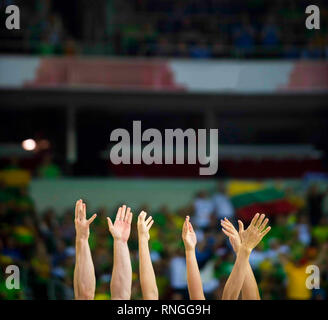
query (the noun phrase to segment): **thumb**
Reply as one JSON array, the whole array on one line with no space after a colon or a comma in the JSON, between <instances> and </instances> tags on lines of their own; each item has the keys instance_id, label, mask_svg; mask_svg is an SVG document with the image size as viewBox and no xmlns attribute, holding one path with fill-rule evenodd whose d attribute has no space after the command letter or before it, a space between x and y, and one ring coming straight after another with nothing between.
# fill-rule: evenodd
<instances>
[{"instance_id":1,"label":"thumb","mask_svg":"<svg viewBox=\"0 0 328 320\"><path fill-rule=\"evenodd\" d=\"M244 230L244 226L242 221L240 220L238 220L239 229L238 233L239 231L239 234L243 232Z\"/></svg>"},{"instance_id":2,"label":"thumb","mask_svg":"<svg viewBox=\"0 0 328 320\"><path fill-rule=\"evenodd\" d=\"M110 218L108 217L107 216L108 228L109 226L109 231L111 231L113 227L113 224Z\"/></svg>"},{"instance_id":3,"label":"thumb","mask_svg":"<svg viewBox=\"0 0 328 320\"><path fill-rule=\"evenodd\" d=\"M88 221L89 226L93 221L94 221L97 216L97 214L94 214Z\"/></svg>"}]
</instances>

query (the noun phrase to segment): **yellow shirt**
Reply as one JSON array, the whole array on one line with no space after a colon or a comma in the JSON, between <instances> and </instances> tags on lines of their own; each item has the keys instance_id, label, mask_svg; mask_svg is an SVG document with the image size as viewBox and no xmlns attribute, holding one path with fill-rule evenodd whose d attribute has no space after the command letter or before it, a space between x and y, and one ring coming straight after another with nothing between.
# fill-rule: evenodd
<instances>
[{"instance_id":1,"label":"yellow shirt","mask_svg":"<svg viewBox=\"0 0 328 320\"><path fill-rule=\"evenodd\" d=\"M306 269L307 265L301 266L296 266L292 263L287 263L284 267L288 279L287 288L287 299L307 300L311 298L312 294L311 295L311 290L307 289L306 284L306 279L310 275L306 273Z\"/></svg>"},{"instance_id":2,"label":"yellow shirt","mask_svg":"<svg viewBox=\"0 0 328 320\"><path fill-rule=\"evenodd\" d=\"M95 296L94 300L110 300L110 298L111 298L109 294L103 293L96 293Z\"/></svg>"}]
</instances>

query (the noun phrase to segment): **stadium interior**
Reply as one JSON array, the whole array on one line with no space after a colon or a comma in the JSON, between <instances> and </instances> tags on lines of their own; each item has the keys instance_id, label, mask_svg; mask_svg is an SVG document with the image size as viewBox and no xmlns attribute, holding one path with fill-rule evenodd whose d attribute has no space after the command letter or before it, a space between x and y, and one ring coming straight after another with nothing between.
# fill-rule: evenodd
<instances>
[{"instance_id":1,"label":"stadium interior","mask_svg":"<svg viewBox=\"0 0 328 320\"><path fill-rule=\"evenodd\" d=\"M91 230L90 243L97 277L96 300L110 299L109 286L113 261L112 252L113 242L108 234L106 216L113 216L122 203L130 205L136 217L142 209L153 216L155 223L151 231L151 255L156 275L160 299L188 299L181 228L186 215L190 215L198 236L197 258L207 299L221 298L223 288L234 264L234 254L228 240L222 232L219 222L227 213L234 225L240 218L247 224L257 211L269 215L272 232L252 254L250 260L263 299L276 300L286 299L323 300L328 299L328 60L328 5L326 1L315 1L320 8L321 30L306 30L304 22L306 18L305 9L309 2L304 0L155 0L56 0L10 1L2 0L0 6L0 267L15 263L21 267L22 291L7 290L0 272L0 299L74 299L73 284L75 254L74 203L81 198L88 204L88 215L96 211L98 216ZM110 132L121 127L132 133L132 123L135 119L141 121L143 129L155 128L162 132L166 129L219 129L218 170L214 176L199 176L199 164L127 165L114 165L108 157L111 149ZM142 299L138 279L138 244L135 226L129 242L133 271L132 299ZM299 289L308 275L303 271L308 264L317 264L321 271L321 288L313 291ZM21 9L21 30L4 29L6 16L3 7L13 3ZM197 218L207 216L206 225L198 228ZM222 210L227 202L232 210ZM282 264L282 256L289 262Z\"/></svg>"}]
</instances>

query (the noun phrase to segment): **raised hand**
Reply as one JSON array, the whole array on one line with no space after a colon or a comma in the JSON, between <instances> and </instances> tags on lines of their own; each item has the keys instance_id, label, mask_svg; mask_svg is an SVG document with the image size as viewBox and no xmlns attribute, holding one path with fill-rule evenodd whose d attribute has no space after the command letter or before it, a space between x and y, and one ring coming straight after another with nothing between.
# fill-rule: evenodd
<instances>
[{"instance_id":1,"label":"raised hand","mask_svg":"<svg viewBox=\"0 0 328 320\"><path fill-rule=\"evenodd\" d=\"M187 216L183 225L182 232L182 238L184 243L185 249L186 261L187 277L188 289L189 295L191 300L205 300L204 293L202 285L202 282L197 261L195 249L197 243L197 239L196 234L193 229L192 225L190 222L190 218L191 217Z\"/></svg>"},{"instance_id":2,"label":"raised hand","mask_svg":"<svg viewBox=\"0 0 328 320\"><path fill-rule=\"evenodd\" d=\"M156 278L152 264L148 242L150 238L149 231L154 222L154 221L150 215L146 220L147 214L145 211L141 211L138 217L137 227L138 229L139 251L139 269L140 281L143 298L145 300L158 300L158 290L156 282Z\"/></svg>"},{"instance_id":3,"label":"raised hand","mask_svg":"<svg viewBox=\"0 0 328 320\"><path fill-rule=\"evenodd\" d=\"M185 221L183 225L182 233L182 237L184 244L186 250L194 250L196 246L197 242L197 238L192 225L190 222L190 218L191 217L187 216Z\"/></svg>"},{"instance_id":4,"label":"raised hand","mask_svg":"<svg viewBox=\"0 0 328 320\"><path fill-rule=\"evenodd\" d=\"M139 215L137 225L138 230L138 234L139 238L144 238L148 240L150 239L149 231L154 222L154 221L150 215L146 220L147 213L145 211L141 211L141 212Z\"/></svg>"},{"instance_id":5,"label":"raised hand","mask_svg":"<svg viewBox=\"0 0 328 320\"><path fill-rule=\"evenodd\" d=\"M242 294L242 300L259 300L260 298L259 292L256 280L253 273L253 272L248 260L246 268L247 270L245 275L245 279L242 286L241 290ZM223 228L222 230L228 237L233 249L237 256L239 251L242 246L241 238L239 233L230 221L226 218L223 219L225 220L221 220L221 224ZM239 229L240 233L243 229L243 223L238 219ZM246 248L246 252L250 252L247 250Z\"/></svg>"},{"instance_id":6,"label":"raised hand","mask_svg":"<svg viewBox=\"0 0 328 320\"><path fill-rule=\"evenodd\" d=\"M115 240L122 240L123 242L127 242L129 238L131 229L132 215L133 215L130 208L126 208L126 205L124 205L118 209L116 217L114 224L112 223L111 218L107 217L109 230Z\"/></svg>"},{"instance_id":7,"label":"raised hand","mask_svg":"<svg viewBox=\"0 0 328 320\"><path fill-rule=\"evenodd\" d=\"M269 220L268 218L264 219L266 215L257 213L253 218L248 228L245 231L244 228L243 223L238 221L239 223L239 233L241 241L241 245L247 249L247 250L252 251L258 244L262 239L271 229L271 227L266 227L267 224Z\"/></svg>"},{"instance_id":8,"label":"raised hand","mask_svg":"<svg viewBox=\"0 0 328 320\"><path fill-rule=\"evenodd\" d=\"M76 240L76 257L74 273L74 287L75 299L80 300L93 300L95 293L95 282L96 284L94 267L88 241L89 235L90 234L89 227L97 215L95 213L88 221L86 218L86 205L81 200L77 200L75 208L75 218Z\"/></svg>"},{"instance_id":9,"label":"raised hand","mask_svg":"<svg viewBox=\"0 0 328 320\"><path fill-rule=\"evenodd\" d=\"M89 219L87 221L86 216L86 204L82 202L82 200L81 199L76 202L75 211L75 221L76 237L78 240L83 239L88 239L90 234L89 227L92 222L93 222L97 215L95 214Z\"/></svg>"},{"instance_id":10,"label":"raised hand","mask_svg":"<svg viewBox=\"0 0 328 320\"><path fill-rule=\"evenodd\" d=\"M231 244L235 253L238 253L238 251L241 245L241 241L240 236L238 232L230 221L226 218L223 219L225 220L221 220L222 230L228 237ZM239 229L241 229L242 223L239 219L238 221L239 227Z\"/></svg>"}]
</instances>

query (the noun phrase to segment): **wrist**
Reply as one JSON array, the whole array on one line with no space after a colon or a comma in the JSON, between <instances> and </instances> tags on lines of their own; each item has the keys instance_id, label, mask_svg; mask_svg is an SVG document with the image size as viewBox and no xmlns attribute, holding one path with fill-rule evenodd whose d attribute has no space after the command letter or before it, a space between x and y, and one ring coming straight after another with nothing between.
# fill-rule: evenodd
<instances>
[{"instance_id":1,"label":"wrist","mask_svg":"<svg viewBox=\"0 0 328 320\"><path fill-rule=\"evenodd\" d=\"M114 242L117 243L123 244L127 244L128 241L121 238L115 238L114 236Z\"/></svg>"},{"instance_id":2,"label":"wrist","mask_svg":"<svg viewBox=\"0 0 328 320\"><path fill-rule=\"evenodd\" d=\"M241 253L246 255L250 255L250 254L252 251L252 249L243 244L239 247L238 253Z\"/></svg>"},{"instance_id":3,"label":"wrist","mask_svg":"<svg viewBox=\"0 0 328 320\"><path fill-rule=\"evenodd\" d=\"M81 243L88 242L88 237L76 237L76 243L79 244Z\"/></svg>"},{"instance_id":4,"label":"wrist","mask_svg":"<svg viewBox=\"0 0 328 320\"><path fill-rule=\"evenodd\" d=\"M138 238L139 242L148 242L149 241L149 237L146 235L139 235Z\"/></svg>"},{"instance_id":5,"label":"wrist","mask_svg":"<svg viewBox=\"0 0 328 320\"><path fill-rule=\"evenodd\" d=\"M188 253L195 253L195 247L185 247L185 252Z\"/></svg>"}]
</instances>

